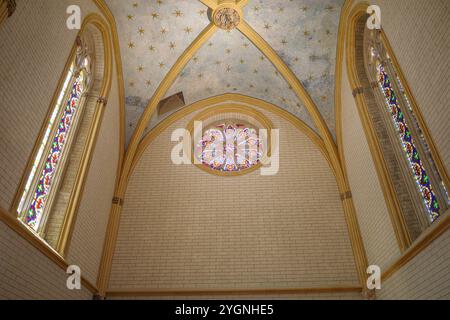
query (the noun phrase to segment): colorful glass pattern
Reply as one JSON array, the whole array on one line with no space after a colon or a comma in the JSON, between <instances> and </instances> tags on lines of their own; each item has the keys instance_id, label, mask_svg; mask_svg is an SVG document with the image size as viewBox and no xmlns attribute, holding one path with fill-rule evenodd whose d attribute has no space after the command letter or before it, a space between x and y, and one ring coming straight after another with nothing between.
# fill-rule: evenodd
<instances>
[{"instance_id":1,"label":"colorful glass pattern","mask_svg":"<svg viewBox=\"0 0 450 320\"><path fill-rule=\"evenodd\" d=\"M259 138L257 130L246 125L245 124L219 124L205 131L201 140L196 146L195 153L196 157L201 161L203 165L215 170L223 172L239 172L251 168L259 163L263 156L263 144Z\"/></svg>"},{"instance_id":2,"label":"colorful glass pattern","mask_svg":"<svg viewBox=\"0 0 450 320\"><path fill-rule=\"evenodd\" d=\"M395 126L398 132L404 150L423 200L431 221L435 221L440 216L440 206L431 184L430 179L425 169L413 139L412 134L407 124L404 113L401 108L396 94L390 79L382 64L378 64L377 66L379 86L385 98Z\"/></svg>"},{"instance_id":3,"label":"colorful glass pattern","mask_svg":"<svg viewBox=\"0 0 450 320\"><path fill-rule=\"evenodd\" d=\"M43 171L38 181L36 189L30 205L24 219L24 221L28 226L37 231L40 225L45 207L55 174L61 159L70 131L71 131L75 115L79 106L79 102L84 89L84 80L83 73L80 73L73 85L66 105L64 109L51 145L49 153L45 161Z\"/></svg>"}]
</instances>

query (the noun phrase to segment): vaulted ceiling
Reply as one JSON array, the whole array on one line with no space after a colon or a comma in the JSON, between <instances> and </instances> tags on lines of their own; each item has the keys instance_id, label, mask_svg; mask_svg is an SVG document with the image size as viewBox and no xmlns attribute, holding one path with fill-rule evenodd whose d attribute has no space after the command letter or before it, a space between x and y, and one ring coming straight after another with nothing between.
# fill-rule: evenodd
<instances>
[{"instance_id":1,"label":"vaulted ceiling","mask_svg":"<svg viewBox=\"0 0 450 320\"><path fill-rule=\"evenodd\" d=\"M159 85L180 56L209 23L208 8L197 0L105 0L115 16L118 30L124 73L126 104L126 134L128 143L138 121ZM251 27L264 38L299 79L314 101L333 135L335 134L334 95L334 80L337 37L340 12L344 0L249 0L244 9L244 18ZM169 90L166 96L182 91L187 105L202 99L225 93L240 93L264 100L280 106L301 119L315 129L308 112L293 90L263 53L258 50L238 29L227 31L220 29L196 52ZM154 124L161 120L156 118L151 122Z\"/></svg>"}]
</instances>

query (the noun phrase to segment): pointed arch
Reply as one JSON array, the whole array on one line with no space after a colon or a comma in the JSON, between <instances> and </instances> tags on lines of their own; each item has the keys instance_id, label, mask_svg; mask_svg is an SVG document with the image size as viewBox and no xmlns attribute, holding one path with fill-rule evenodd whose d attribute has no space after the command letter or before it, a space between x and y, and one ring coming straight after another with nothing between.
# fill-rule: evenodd
<instances>
[{"instance_id":1,"label":"pointed arch","mask_svg":"<svg viewBox=\"0 0 450 320\"><path fill-rule=\"evenodd\" d=\"M41 234L41 238L48 233L51 223L49 217L53 217L57 210L59 216L58 223L53 224L54 234L52 241L52 247L63 257L67 252L76 219L76 214L81 198L84 185L88 172L95 144L111 85L112 65L112 53L109 27L99 14L90 14L84 20L68 59L56 90L24 173L16 193L10 212L18 212L20 217L24 218L24 211L34 198L32 192L41 187L39 178L43 170L44 162L49 156L56 157L59 161L55 162L52 170L46 169L46 175L53 174L54 183L49 184L45 198L50 200L49 205L45 207L45 219L43 225L32 229ZM90 70L85 73L90 75L90 84L86 83L86 90L71 96L67 91L68 87L75 86L77 74L84 74L73 67L81 63ZM77 104L76 112L66 114L72 120L66 124L68 128L63 132L57 126L61 126L60 120L69 102ZM51 145L50 137L58 138L59 131L66 137L61 141L61 150ZM63 187L69 191L68 199L59 195ZM88 52L81 54L81 42L86 42ZM72 156L72 148L78 149L77 156ZM70 170L73 179L64 179ZM49 154L47 158L40 156Z\"/></svg>"}]
</instances>

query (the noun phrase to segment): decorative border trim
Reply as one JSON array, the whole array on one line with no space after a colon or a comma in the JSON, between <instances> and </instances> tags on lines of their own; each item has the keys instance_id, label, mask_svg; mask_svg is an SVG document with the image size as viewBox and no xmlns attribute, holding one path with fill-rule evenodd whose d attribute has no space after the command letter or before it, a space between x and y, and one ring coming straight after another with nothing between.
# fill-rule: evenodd
<instances>
[{"instance_id":1,"label":"decorative border trim","mask_svg":"<svg viewBox=\"0 0 450 320\"><path fill-rule=\"evenodd\" d=\"M307 294L341 293L350 293L352 292L359 293L363 292L361 287L331 287L329 288L278 288L244 289L236 288L238 289L216 289L212 290L204 289L141 289L137 289L111 290L106 292L106 298L111 297L166 297L189 296L238 296L261 295L284 295Z\"/></svg>"}]
</instances>

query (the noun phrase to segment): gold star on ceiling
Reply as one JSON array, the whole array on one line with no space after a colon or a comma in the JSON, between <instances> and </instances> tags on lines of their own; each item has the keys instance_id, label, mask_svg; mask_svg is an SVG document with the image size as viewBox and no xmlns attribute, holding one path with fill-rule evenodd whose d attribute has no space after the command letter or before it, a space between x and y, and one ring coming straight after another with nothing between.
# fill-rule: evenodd
<instances>
[{"instance_id":1,"label":"gold star on ceiling","mask_svg":"<svg viewBox=\"0 0 450 320\"><path fill-rule=\"evenodd\" d=\"M174 16L177 17L182 17L183 15L182 11L178 10L175 10L173 13Z\"/></svg>"},{"instance_id":2,"label":"gold star on ceiling","mask_svg":"<svg viewBox=\"0 0 450 320\"><path fill-rule=\"evenodd\" d=\"M138 32L140 35L144 35L145 33L145 28L144 30L141 26L138 30Z\"/></svg>"},{"instance_id":3,"label":"gold star on ceiling","mask_svg":"<svg viewBox=\"0 0 450 320\"><path fill-rule=\"evenodd\" d=\"M155 12L154 11L151 15L153 19L155 19L159 18L159 14Z\"/></svg>"},{"instance_id":4,"label":"gold star on ceiling","mask_svg":"<svg viewBox=\"0 0 450 320\"><path fill-rule=\"evenodd\" d=\"M194 30L192 28L188 27L187 27L183 30L188 34L189 34Z\"/></svg>"},{"instance_id":5,"label":"gold star on ceiling","mask_svg":"<svg viewBox=\"0 0 450 320\"><path fill-rule=\"evenodd\" d=\"M129 42L128 45L129 48L131 49L135 48L135 44L133 42Z\"/></svg>"}]
</instances>

